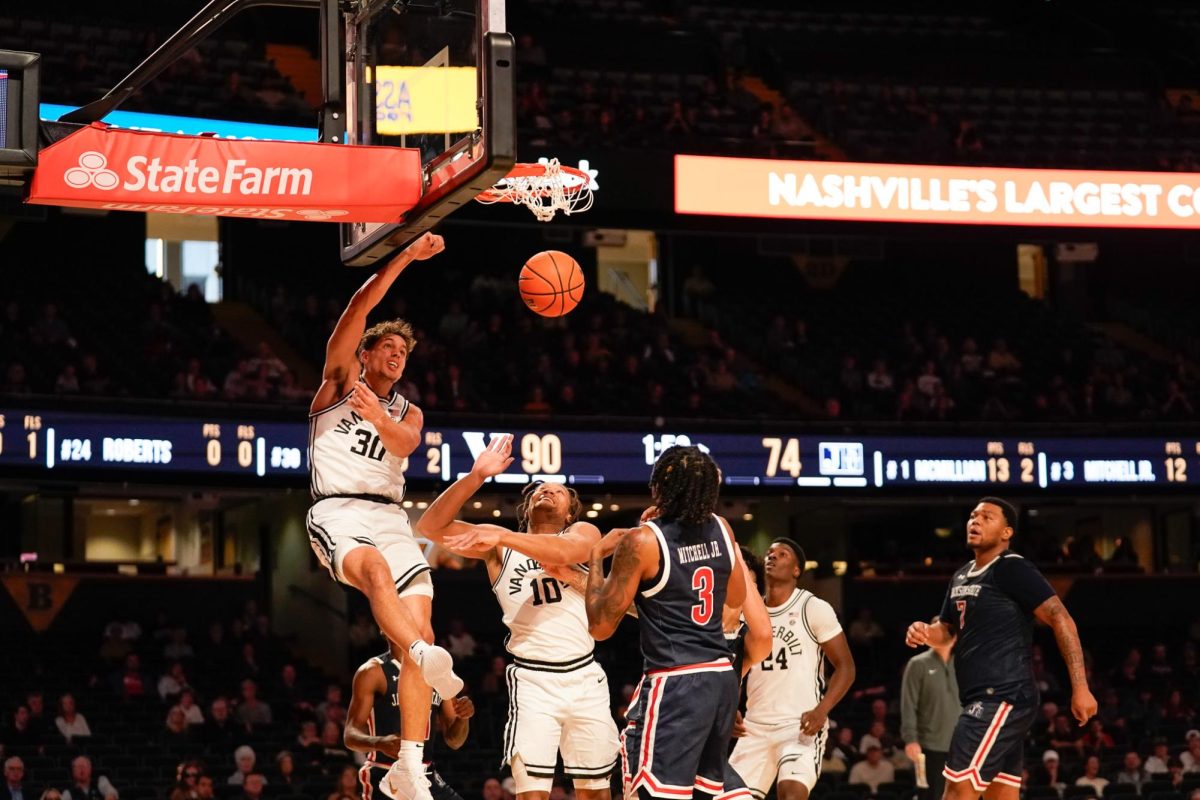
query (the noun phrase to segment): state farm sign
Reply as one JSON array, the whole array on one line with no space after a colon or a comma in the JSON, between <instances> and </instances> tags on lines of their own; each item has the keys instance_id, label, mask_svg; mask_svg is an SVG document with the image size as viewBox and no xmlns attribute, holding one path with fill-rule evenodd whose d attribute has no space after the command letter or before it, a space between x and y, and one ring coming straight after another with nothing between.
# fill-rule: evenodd
<instances>
[{"instance_id":1,"label":"state farm sign","mask_svg":"<svg viewBox=\"0 0 1200 800\"><path fill-rule=\"evenodd\" d=\"M422 187L419 151L409 148L363 147L329 144L220 139L113 129L97 122L42 150L32 183L29 203L121 210L234 216L307 221L396 222L419 201Z\"/></svg>"},{"instance_id":2,"label":"state farm sign","mask_svg":"<svg viewBox=\"0 0 1200 800\"><path fill-rule=\"evenodd\" d=\"M828 220L1101 227L1200 228L1200 178L1198 174L957 167L675 156L676 213Z\"/></svg>"}]
</instances>

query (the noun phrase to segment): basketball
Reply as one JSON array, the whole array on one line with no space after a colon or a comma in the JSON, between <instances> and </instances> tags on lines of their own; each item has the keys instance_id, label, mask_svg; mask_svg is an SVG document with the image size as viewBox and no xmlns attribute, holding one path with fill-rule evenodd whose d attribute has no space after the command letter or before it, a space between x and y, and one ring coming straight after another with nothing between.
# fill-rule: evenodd
<instances>
[{"instance_id":1,"label":"basketball","mask_svg":"<svg viewBox=\"0 0 1200 800\"><path fill-rule=\"evenodd\" d=\"M519 277L519 288L521 296L527 306L537 314L548 317L560 317L572 311L582 298L585 282L581 267L571 256L563 252L551 250L535 254L524 264Z\"/></svg>"}]
</instances>

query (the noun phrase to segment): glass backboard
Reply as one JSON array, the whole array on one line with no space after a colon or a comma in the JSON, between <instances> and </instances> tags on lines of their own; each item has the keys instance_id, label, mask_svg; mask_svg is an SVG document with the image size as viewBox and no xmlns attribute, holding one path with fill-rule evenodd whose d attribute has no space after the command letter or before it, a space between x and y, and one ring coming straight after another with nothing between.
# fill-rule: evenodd
<instances>
[{"instance_id":1,"label":"glass backboard","mask_svg":"<svg viewBox=\"0 0 1200 800\"><path fill-rule=\"evenodd\" d=\"M423 195L418 205L397 224L342 224L342 260L350 266L371 265L426 231L506 175L516 161L514 93L514 43L505 29L504 0L354 0L346 17L345 48L347 126L346 141L351 144L403 146L421 149L423 172Z\"/></svg>"}]
</instances>

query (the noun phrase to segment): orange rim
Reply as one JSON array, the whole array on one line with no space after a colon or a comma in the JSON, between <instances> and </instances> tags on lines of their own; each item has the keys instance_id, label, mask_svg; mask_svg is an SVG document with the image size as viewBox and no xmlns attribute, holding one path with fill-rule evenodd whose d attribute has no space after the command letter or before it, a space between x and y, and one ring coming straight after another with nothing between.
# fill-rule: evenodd
<instances>
[{"instance_id":1,"label":"orange rim","mask_svg":"<svg viewBox=\"0 0 1200 800\"><path fill-rule=\"evenodd\" d=\"M590 183L590 176L576 168L560 164L559 168L562 178L562 188L565 194L576 194ZM535 178L545 176L548 170L548 165L537 163L517 163L504 178ZM513 198L504 187L492 187L479 194L476 199L488 202L513 202ZM534 193L544 197L551 193L547 187Z\"/></svg>"}]
</instances>

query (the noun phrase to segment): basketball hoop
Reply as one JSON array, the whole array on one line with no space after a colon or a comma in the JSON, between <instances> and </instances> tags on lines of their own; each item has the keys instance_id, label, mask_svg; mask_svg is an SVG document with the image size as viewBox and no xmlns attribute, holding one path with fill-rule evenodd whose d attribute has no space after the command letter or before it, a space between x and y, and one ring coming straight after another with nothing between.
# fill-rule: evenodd
<instances>
[{"instance_id":1,"label":"basketball hoop","mask_svg":"<svg viewBox=\"0 0 1200 800\"><path fill-rule=\"evenodd\" d=\"M481 203L488 204L506 202L526 206L540 222L548 222L560 211L567 215L587 211L592 206L593 198L590 176L579 169L562 165L554 158L545 163L524 163L515 165L506 177L475 198Z\"/></svg>"}]
</instances>

